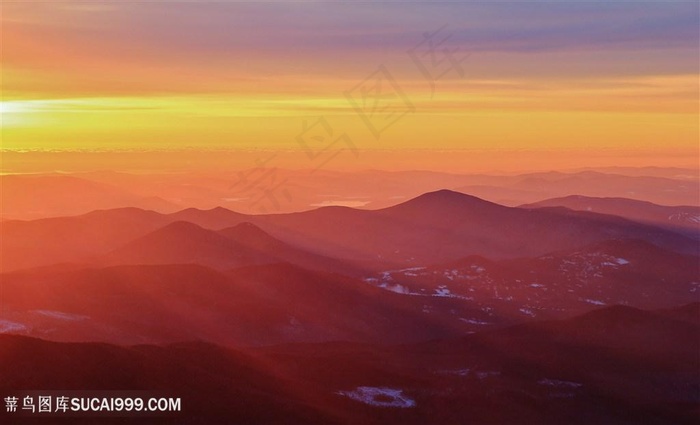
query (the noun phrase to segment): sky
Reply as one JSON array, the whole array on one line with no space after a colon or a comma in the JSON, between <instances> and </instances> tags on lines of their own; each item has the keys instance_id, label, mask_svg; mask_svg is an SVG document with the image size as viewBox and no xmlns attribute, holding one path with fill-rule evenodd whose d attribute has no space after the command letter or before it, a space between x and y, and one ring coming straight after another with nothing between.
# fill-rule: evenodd
<instances>
[{"instance_id":1,"label":"sky","mask_svg":"<svg viewBox=\"0 0 700 425\"><path fill-rule=\"evenodd\" d=\"M624 165L632 152L643 153L651 166L655 158L677 158L663 163L684 166L698 162L699 6L696 2L348 2L60 1L54 2L2 1L2 149L6 151L63 150L194 150L244 149L297 150L311 158L341 147L350 152L372 150L470 150L499 152L619 151L610 162Z\"/></svg>"}]
</instances>

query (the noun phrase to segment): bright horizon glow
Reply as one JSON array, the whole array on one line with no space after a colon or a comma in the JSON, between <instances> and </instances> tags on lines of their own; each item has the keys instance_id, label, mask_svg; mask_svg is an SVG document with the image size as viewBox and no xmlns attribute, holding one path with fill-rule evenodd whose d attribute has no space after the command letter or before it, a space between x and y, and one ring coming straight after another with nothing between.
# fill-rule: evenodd
<instances>
[{"instance_id":1,"label":"bright horizon glow","mask_svg":"<svg viewBox=\"0 0 700 425\"><path fill-rule=\"evenodd\" d=\"M468 149L581 151L586 149L657 150L662 157L681 151L698 153L698 6L683 3L609 6L604 4L514 5L459 4L394 6L389 4L363 5L350 11L341 4L275 4L297 20L279 18L279 11L269 5L235 4L129 4L117 2L64 2L56 3L3 4L2 150L237 149L299 149L296 139L304 125L324 116L337 134L347 134L359 149ZM384 132L379 139L369 131L343 94L382 65L416 108ZM405 51L421 41L422 33L446 25L459 47L471 53L464 63L465 77L453 72L435 82L434 91Z\"/></svg>"}]
</instances>

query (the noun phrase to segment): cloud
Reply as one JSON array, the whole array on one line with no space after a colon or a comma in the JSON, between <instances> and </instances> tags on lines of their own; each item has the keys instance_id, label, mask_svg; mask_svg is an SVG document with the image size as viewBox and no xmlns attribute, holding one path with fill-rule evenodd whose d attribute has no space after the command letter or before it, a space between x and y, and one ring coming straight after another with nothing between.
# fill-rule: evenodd
<instances>
[{"instance_id":1,"label":"cloud","mask_svg":"<svg viewBox=\"0 0 700 425\"><path fill-rule=\"evenodd\" d=\"M664 46L698 47L698 5L694 3L622 3L570 2L447 3L429 4L366 3L358 4L335 3L129 2L87 6L81 3L41 4L15 9L10 5L6 13L10 22L33 22L26 16L51 16L51 20L38 21L47 27L71 36L90 36L93 42L120 43L157 54L178 53L186 57L262 52L299 51L309 50L329 53L336 49L405 49L425 32L448 24L457 41L469 43L472 49L492 51L562 49L600 47L640 48Z\"/></svg>"},{"instance_id":2,"label":"cloud","mask_svg":"<svg viewBox=\"0 0 700 425\"><path fill-rule=\"evenodd\" d=\"M423 39L424 34L447 25L444 34L450 34L449 45L474 54L469 61L468 74L478 78L534 78L605 77L625 75L684 75L698 73L699 5L685 2L564 2L362 3L142 2L34 2L3 5L3 42L4 92L11 94L35 90L67 96L154 93L172 93L230 91L292 91L291 87L313 92L313 81L336 79L338 84L322 84L335 94L384 63L390 64L395 77L416 78L417 70L405 52Z\"/></svg>"}]
</instances>

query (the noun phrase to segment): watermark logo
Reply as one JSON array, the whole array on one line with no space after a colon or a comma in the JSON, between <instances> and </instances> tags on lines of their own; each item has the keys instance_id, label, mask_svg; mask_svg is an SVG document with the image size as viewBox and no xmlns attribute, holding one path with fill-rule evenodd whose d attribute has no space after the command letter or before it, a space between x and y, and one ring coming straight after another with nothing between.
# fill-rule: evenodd
<instances>
[{"instance_id":1,"label":"watermark logo","mask_svg":"<svg viewBox=\"0 0 700 425\"><path fill-rule=\"evenodd\" d=\"M416 112L416 107L387 68L383 64L343 94L352 109L359 117L376 140L380 140L381 135L408 114ZM466 76L463 64L470 55L453 44L452 33L446 33L447 24L437 30L423 34L423 40L407 51L409 56L424 78L430 85L432 99L434 95L437 81L452 73L461 78ZM360 153L353 141L346 132L334 128L325 116L321 116L314 119L305 119L301 124L301 132L294 138L314 166L310 173L316 172L343 152L348 152L358 159ZM249 193L252 200L250 206L265 214L268 210L280 211L283 201L292 202L292 197L288 184L288 179L279 177L277 168L267 165L277 157L273 155L263 160L256 160L256 167L250 170L238 173L239 179L230 187L242 193Z\"/></svg>"},{"instance_id":2,"label":"watermark logo","mask_svg":"<svg viewBox=\"0 0 700 425\"><path fill-rule=\"evenodd\" d=\"M377 140L381 134L409 113L415 112L415 107L389 72L384 65L380 65L377 70L372 73L354 87L344 93L349 103L361 118L367 127Z\"/></svg>"},{"instance_id":3,"label":"watermark logo","mask_svg":"<svg viewBox=\"0 0 700 425\"><path fill-rule=\"evenodd\" d=\"M118 417L140 415L148 416L179 412L182 410L182 400L178 397L155 397L150 392L136 391L29 391L23 395L12 394L3 398L5 405L4 412L0 410L0 415L49 417L54 416L99 416Z\"/></svg>"},{"instance_id":4,"label":"watermark logo","mask_svg":"<svg viewBox=\"0 0 700 425\"><path fill-rule=\"evenodd\" d=\"M343 133L336 137L336 133L325 117L321 116L311 123L305 119L302 124L302 132L295 138L310 160L318 163L312 171L312 173L318 170L337 156L344 151L350 151L355 157L359 157L359 152L347 134ZM338 148L336 145L342 145Z\"/></svg>"},{"instance_id":5,"label":"watermark logo","mask_svg":"<svg viewBox=\"0 0 700 425\"><path fill-rule=\"evenodd\" d=\"M284 199L291 203L291 195L285 185L288 179L279 177L278 168L268 166L268 163L276 157L274 154L263 160L257 159L255 168L249 170L238 172L238 180L230 186L231 191L235 189L237 194L249 194L252 198L251 207L262 213L267 213L269 206L276 210L280 209L280 202Z\"/></svg>"},{"instance_id":6,"label":"watermark logo","mask_svg":"<svg viewBox=\"0 0 700 425\"><path fill-rule=\"evenodd\" d=\"M453 47L450 43L453 33L444 34L443 31L447 28L447 24L436 31L424 33L422 41L412 48L406 51L412 60L424 77L429 82L431 89L431 99L434 95L436 82L445 76L449 73L454 71L460 78L464 78L466 74L462 64L471 55L467 53L461 52L459 47Z\"/></svg>"}]
</instances>

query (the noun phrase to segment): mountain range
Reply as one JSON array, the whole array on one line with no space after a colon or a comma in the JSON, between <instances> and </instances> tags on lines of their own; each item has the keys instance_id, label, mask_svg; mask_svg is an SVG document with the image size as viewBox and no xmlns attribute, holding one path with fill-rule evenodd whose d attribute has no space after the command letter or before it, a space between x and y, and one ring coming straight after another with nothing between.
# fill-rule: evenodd
<instances>
[{"instance_id":1,"label":"mountain range","mask_svg":"<svg viewBox=\"0 0 700 425\"><path fill-rule=\"evenodd\" d=\"M40 388L49 391L77 388L85 390L146 392L181 398L182 410L159 418L130 416L130 423L152 423L160 421L219 424L235 422L254 424L399 424L513 423L572 424L607 423L691 424L697 420L698 371L700 367L698 333L700 306L696 303L672 310L646 311L620 306L606 308L567 320L532 323L450 339L442 339L410 345L388 346L346 343L294 344L238 350L197 342L161 346L143 345L125 347L92 343L58 343L11 335L0 335L0 391L9 394ZM66 419L73 423L94 423L94 417ZM3 409L0 417L17 419Z\"/></svg>"},{"instance_id":2,"label":"mountain range","mask_svg":"<svg viewBox=\"0 0 700 425\"><path fill-rule=\"evenodd\" d=\"M182 398L183 412L160 417L128 418L138 422L289 424L636 423L695 423L699 411L700 239L695 207L669 207L629 200L570 197L512 208L452 190L439 190L375 210L330 205L302 212L251 215L220 207L163 212L131 207L97 210L80 215L0 222L0 393L36 390L140 391ZM555 184L563 177L556 173L532 177L528 185ZM66 417L68 423L94 423L94 417ZM584 172L575 178L598 178Z\"/></svg>"},{"instance_id":3,"label":"mountain range","mask_svg":"<svg viewBox=\"0 0 700 425\"><path fill-rule=\"evenodd\" d=\"M431 171L394 171L372 170L346 172L326 170L293 170L277 168L276 173L280 181L288 181L289 196L267 210L277 213L303 211L323 205L342 205L373 209L385 208L428 192L445 188L474 195L499 204L513 206L572 195L625 198L652 202L662 205L683 205L700 206L698 195L700 189L697 169L664 168L619 168L574 170L566 172L537 172L514 174L466 174ZM190 207L210 209L220 206L247 214L260 214L248 190L235 183L241 181L241 175L256 173L255 168L238 172L228 170L159 172L150 171L130 172L103 171L32 174L8 174L0 176L4 202L0 209L0 217L7 219L34 219L87 213L96 209L113 209L123 207L135 207L169 213Z\"/></svg>"},{"instance_id":4,"label":"mountain range","mask_svg":"<svg viewBox=\"0 0 700 425\"><path fill-rule=\"evenodd\" d=\"M0 257L4 271L61 263L89 263L109 254L114 258L124 255L132 261L137 249L158 250L157 246L137 248L141 244L161 244L163 252L173 251L175 245L187 245L191 232L203 236L201 229L184 231L185 224L162 229L178 221L185 221L210 230L221 230L246 222L256 225L271 237L309 255L303 262L310 261L310 254L344 261L351 268L376 270L427 265L454 260L470 255L480 255L494 259L536 256L612 239L640 239L671 251L698 255L698 240L671 230L610 215L559 209L530 209L506 207L456 192L443 190L426 194L392 207L378 210L363 210L344 207L325 207L300 213L255 215L245 215L221 208L204 211L190 208L170 215L132 208L97 211L80 216L64 217L24 221L11 220L0 222L0 235L3 241ZM225 234L220 234L207 242L223 247ZM207 237L196 237L201 242Z\"/></svg>"},{"instance_id":5,"label":"mountain range","mask_svg":"<svg viewBox=\"0 0 700 425\"><path fill-rule=\"evenodd\" d=\"M700 224L700 207L694 206L665 206L654 204L650 202L623 198L600 198L575 195L560 198L550 199L531 204L523 205L523 208L565 207L572 210L598 212L602 214L615 215L636 221L678 230L683 233L697 237Z\"/></svg>"}]
</instances>

